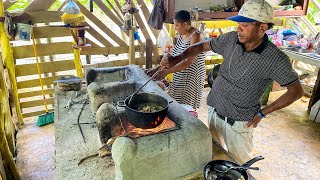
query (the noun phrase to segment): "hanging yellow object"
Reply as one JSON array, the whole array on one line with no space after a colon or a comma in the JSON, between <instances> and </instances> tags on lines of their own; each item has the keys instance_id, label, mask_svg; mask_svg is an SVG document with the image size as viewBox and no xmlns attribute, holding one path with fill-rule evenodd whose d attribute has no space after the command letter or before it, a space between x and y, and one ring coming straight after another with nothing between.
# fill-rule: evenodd
<instances>
[{"instance_id":1,"label":"hanging yellow object","mask_svg":"<svg viewBox=\"0 0 320 180\"><path fill-rule=\"evenodd\" d=\"M171 82L169 83L173 82L173 73L169 73L171 74L167 74L166 78L168 82Z\"/></svg>"},{"instance_id":2,"label":"hanging yellow object","mask_svg":"<svg viewBox=\"0 0 320 180\"><path fill-rule=\"evenodd\" d=\"M80 49L74 49L74 61L76 69L77 75L78 77L83 78L84 76L84 74L82 70L82 65L80 57Z\"/></svg>"},{"instance_id":3,"label":"hanging yellow object","mask_svg":"<svg viewBox=\"0 0 320 180\"><path fill-rule=\"evenodd\" d=\"M82 13L76 14L72 14L64 13L61 17L62 21L66 24L75 24L83 22L85 22L85 19Z\"/></svg>"}]
</instances>

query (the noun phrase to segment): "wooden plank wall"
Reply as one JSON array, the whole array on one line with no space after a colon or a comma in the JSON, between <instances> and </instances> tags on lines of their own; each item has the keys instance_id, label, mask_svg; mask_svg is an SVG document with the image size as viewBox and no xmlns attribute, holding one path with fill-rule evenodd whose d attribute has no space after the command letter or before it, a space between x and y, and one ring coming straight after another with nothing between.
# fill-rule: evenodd
<instances>
[{"instance_id":1,"label":"wooden plank wall","mask_svg":"<svg viewBox=\"0 0 320 180\"><path fill-rule=\"evenodd\" d=\"M54 97L53 81L61 77L60 72L72 72L75 68L73 57L72 39L70 35L70 28L50 26L51 23L61 22L61 15L64 13L60 11L48 11L51 5L57 1L54 0L33 0L25 10L31 17L31 21L34 25L33 31L36 40L41 43L37 44L37 54L42 60L40 64L47 102L48 104L52 105ZM18 46L12 46L13 54L16 64L15 68L20 106L24 118L29 117L37 116L45 112L41 95L41 90L35 62L35 57L31 41L28 45ZM88 5L76 1L87 21L86 25L90 28L86 32L91 38L87 39L87 43L92 44L91 48L82 50L81 55L91 56L92 55L112 55L127 54L129 51L129 33L124 31L119 37L116 31L87 9ZM103 12L103 16L112 20L113 24L118 27L119 31L123 23L123 18L121 14L121 6L118 0L115 0L115 7L109 1L93 0L97 8ZM148 32L148 25L144 24L150 16L150 12L147 8L144 0L138 0L138 7L142 11L134 16L141 29L140 37L149 40L158 35L159 31L150 28L151 35ZM100 63L96 65L92 64L84 65L84 68L89 67L121 66L129 63L128 59L120 59L110 62ZM145 65L146 60L143 54L145 53L140 51L145 49L145 42L140 41L135 45L134 52L140 52L140 56L136 56L136 64L141 65ZM153 53L152 62L158 63L158 52L154 42L152 42L152 49ZM62 41L56 42L52 41L44 42L43 39L53 38L65 37L66 41ZM4 5L6 10L15 2L6 1ZM68 55L69 59L59 59L55 55ZM70 0L66 0L59 9L60 10ZM24 63L32 58L34 63ZM52 61L44 60L48 55ZM99 41L102 46L98 45L95 41ZM54 110L51 105L50 111ZM111 10L106 6L111 6ZM100 33L101 31L105 34Z\"/></svg>"}]
</instances>

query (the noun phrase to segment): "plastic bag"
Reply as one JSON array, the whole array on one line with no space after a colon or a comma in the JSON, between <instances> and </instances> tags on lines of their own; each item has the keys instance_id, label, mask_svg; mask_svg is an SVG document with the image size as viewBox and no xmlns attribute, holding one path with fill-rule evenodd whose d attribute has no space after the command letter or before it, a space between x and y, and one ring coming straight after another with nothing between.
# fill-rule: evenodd
<instances>
[{"instance_id":1,"label":"plastic bag","mask_svg":"<svg viewBox=\"0 0 320 180\"><path fill-rule=\"evenodd\" d=\"M148 23L149 26L155 29L160 30L163 28L163 25L165 18L164 1L162 0L157 0L155 3L155 4L149 18Z\"/></svg>"},{"instance_id":2,"label":"plastic bag","mask_svg":"<svg viewBox=\"0 0 320 180\"><path fill-rule=\"evenodd\" d=\"M78 5L72 0L70 0L63 9L62 11L68 14L78 14L80 13L80 9Z\"/></svg>"},{"instance_id":3,"label":"plastic bag","mask_svg":"<svg viewBox=\"0 0 320 180\"><path fill-rule=\"evenodd\" d=\"M173 48L173 43L172 39L165 30L161 30L157 38L158 49L159 48L161 48L162 53L171 53L171 52Z\"/></svg>"}]
</instances>

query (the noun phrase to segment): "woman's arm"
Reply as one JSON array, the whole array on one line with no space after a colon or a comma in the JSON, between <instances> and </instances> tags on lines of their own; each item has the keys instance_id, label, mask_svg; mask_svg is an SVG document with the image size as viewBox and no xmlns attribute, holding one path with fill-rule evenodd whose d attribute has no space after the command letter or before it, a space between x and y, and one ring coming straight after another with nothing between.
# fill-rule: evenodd
<instances>
[{"instance_id":1,"label":"woman's arm","mask_svg":"<svg viewBox=\"0 0 320 180\"><path fill-rule=\"evenodd\" d=\"M157 76L156 75L156 79L163 79L167 74L172 73L179 72L189 67L194 61L196 57L199 53L197 54L193 54L193 55L188 57L182 61L178 63L171 67L169 67L166 69L161 70ZM201 41L201 34L197 33L196 33L192 35L190 45L189 47Z\"/></svg>"},{"instance_id":2,"label":"woman's arm","mask_svg":"<svg viewBox=\"0 0 320 180\"><path fill-rule=\"evenodd\" d=\"M189 57L188 57L184 60L180 62L172 67L168 69L168 73L172 73L179 72L189 67L190 67L190 66L194 61L197 55L193 55ZM195 44L201 41L202 38L200 33L196 33L192 35L190 45L191 47L194 43Z\"/></svg>"},{"instance_id":3,"label":"woman's arm","mask_svg":"<svg viewBox=\"0 0 320 180\"><path fill-rule=\"evenodd\" d=\"M194 44L188 48L183 52L179 55L174 57L169 55L170 56L163 57L163 59L161 61L160 65L166 67L172 67L179 63L180 62L185 59L187 59L190 57L195 57L202 52L207 51L211 50L210 49L209 45L209 41L203 41Z\"/></svg>"}]
</instances>

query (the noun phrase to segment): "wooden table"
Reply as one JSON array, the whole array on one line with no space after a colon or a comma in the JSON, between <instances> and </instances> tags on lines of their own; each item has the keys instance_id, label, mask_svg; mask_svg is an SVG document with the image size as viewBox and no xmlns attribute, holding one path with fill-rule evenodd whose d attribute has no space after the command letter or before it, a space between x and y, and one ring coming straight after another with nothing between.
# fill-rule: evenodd
<instances>
[{"instance_id":1,"label":"wooden table","mask_svg":"<svg viewBox=\"0 0 320 180\"><path fill-rule=\"evenodd\" d=\"M297 61L299 61L315 66L318 70L317 75L317 79L315 84L313 90L310 101L309 100L308 111L310 111L312 106L320 99L320 86L319 88L320 74L319 68L320 66L320 56L311 55L307 55L303 54L297 52L284 49L282 51L288 55L290 59Z\"/></svg>"}]
</instances>

